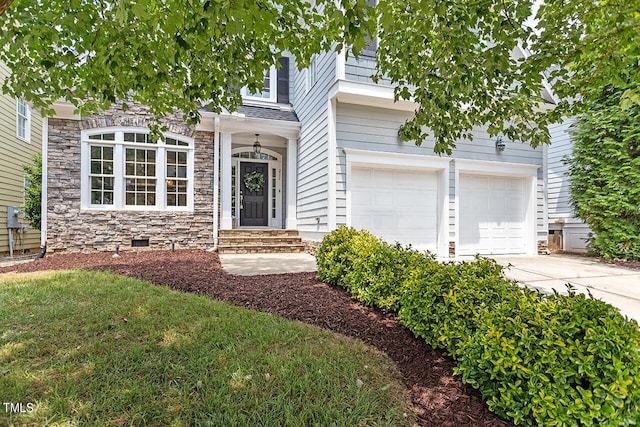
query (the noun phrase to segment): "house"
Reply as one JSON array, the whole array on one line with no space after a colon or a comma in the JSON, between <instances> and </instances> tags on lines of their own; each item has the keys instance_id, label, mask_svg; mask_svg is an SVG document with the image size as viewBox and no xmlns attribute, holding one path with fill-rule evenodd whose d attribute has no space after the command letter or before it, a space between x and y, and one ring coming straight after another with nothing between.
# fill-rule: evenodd
<instances>
[{"instance_id":1,"label":"house","mask_svg":"<svg viewBox=\"0 0 640 427\"><path fill-rule=\"evenodd\" d=\"M32 156L40 152L42 144L42 122L38 113L32 110L28 103L23 100L0 94L0 256L11 254L15 255L37 251L40 246L40 231L32 230L21 212L24 201L25 180L22 165L32 163ZM9 69L0 61L0 83L9 75Z\"/></svg>"},{"instance_id":2,"label":"house","mask_svg":"<svg viewBox=\"0 0 640 427\"><path fill-rule=\"evenodd\" d=\"M587 240L591 231L583 221L575 216L570 199L570 182L567 174L569 169L564 160L571 155L573 146L571 138L571 127L574 120L566 119L561 123L550 127L551 143L546 149L547 166L548 170L547 177L549 220L549 249L577 253L585 253Z\"/></svg>"},{"instance_id":3,"label":"house","mask_svg":"<svg viewBox=\"0 0 640 427\"><path fill-rule=\"evenodd\" d=\"M55 104L56 116L46 119L46 214L43 220L49 251L125 250L134 247L224 248L230 238L243 239L252 233L234 236L232 230L252 229L256 235L273 230L292 230L279 233L285 237L297 235L309 247L316 246L323 236L340 225L366 228L385 239L433 251L441 257L481 254L535 254L546 249L548 236L543 151L522 143L490 138L484 129L475 129L473 142L459 141L451 157L434 155L432 142L419 147L398 139L398 129L417 107L410 101L393 101L393 88L383 81L375 85L370 78L375 66L373 52L367 51L358 59L335 52L316 54L308 68L300 72L291 58L281 58L281 67L267 72L263 90L256 94L244 93L244 104L237 112L217 114L203 109L201 123L195 127L184 124L178 116L164 119L168 131L159 142L148 136L148 110L136 105L124 111L116 106L93 117L77 117L69 105Z\"/></svg>"}]
</instances>

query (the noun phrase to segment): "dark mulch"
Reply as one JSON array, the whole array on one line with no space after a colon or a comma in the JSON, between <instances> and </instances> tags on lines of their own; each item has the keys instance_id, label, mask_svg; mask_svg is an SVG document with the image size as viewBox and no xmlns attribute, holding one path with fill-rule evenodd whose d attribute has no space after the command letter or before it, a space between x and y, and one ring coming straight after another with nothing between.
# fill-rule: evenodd
<instances>
[{"instance_id":1,"label":"dark mulch","mask_svg":"<svg viewBox=\"0 0 640 427\"><path fill-rule=\"evenodd\" d=\"M174 252L162 251L150 251L137 253L124 253L120 258L113 258L111 253L54 255L28 263L0 269L0 273L11 271L22 272L55 269L88 268L110 271L143 279L178 290L202 294L237 305L277 314L287 318L315 325L359 339L386 353L398 366L412 398L419 424L425 426L513 426L512 423L501 420L487 409L478 392L464 385L459 378L453 376L454 361L443 352L431 348L418 339L391 317L378 310L372 309L353 301L344 290L320 282L313 273L305 273L246 277L229 275L221 271L217 254L200 251L183 250Z\"/></svg>"}]
</instances>

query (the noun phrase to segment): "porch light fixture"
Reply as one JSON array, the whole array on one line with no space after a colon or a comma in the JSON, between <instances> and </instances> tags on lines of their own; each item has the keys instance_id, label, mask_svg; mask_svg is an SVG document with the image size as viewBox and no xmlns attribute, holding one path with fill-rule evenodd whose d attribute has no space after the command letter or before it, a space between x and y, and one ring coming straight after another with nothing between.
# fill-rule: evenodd
<instances>
[{"instance_id":1,"label":"porch light fixture","mask_svg":"<svg viewBox=\"0 0 640 427\"><path fill-rule=\"evenodd\" d=\"M506 147L505 141L504 143L502 137L503 136L498 136L495 142L495 146L497 151L500 152L504 151Z\"/></svg>"},{"instance_id":2,"label":"porch light fixture","mask_svg":"<svg viewBox=\"0 0 640 427\"><path fill-rule=\"evenodd\" d=\"M256 140L253 145L253 149L256 156L257 156L260 154L261 150L261 145L258 138L259 138L259 134L255 134L256 138Z\"/></svg>"}]
</instances>

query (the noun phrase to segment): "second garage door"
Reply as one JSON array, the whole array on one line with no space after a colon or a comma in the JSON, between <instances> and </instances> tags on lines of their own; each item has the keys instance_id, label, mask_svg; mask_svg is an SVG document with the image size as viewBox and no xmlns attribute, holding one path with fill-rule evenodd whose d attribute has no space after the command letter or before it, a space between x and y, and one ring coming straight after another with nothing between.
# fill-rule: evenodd
<instances>
[{"instance_id":1,"label":"second garage door","mask_svg":"<svg viewBox=\"0 0 640 427\"><path fill-rule=\"evenodd\" d=\"M459 196L459 243L458 254L463 255L484 254L488 255L525 253L527 228L526 221L526 178L460 174L459 183L460 187Z\"/></svg>"},{"instance_id":2,"label":"second garage door","mask_svg":"<svg viewBox=\"0 0 640 427\"><path fill-rule=\"evenodd\" d=\"M397 241L403 244L410 244L419 249L435 251L437 247L437 217L438 195L437 177L435 172L407 170L354 167L351 173L351 224L357 229L363 228L391 243Z\"/></svg>"}]
</instances>

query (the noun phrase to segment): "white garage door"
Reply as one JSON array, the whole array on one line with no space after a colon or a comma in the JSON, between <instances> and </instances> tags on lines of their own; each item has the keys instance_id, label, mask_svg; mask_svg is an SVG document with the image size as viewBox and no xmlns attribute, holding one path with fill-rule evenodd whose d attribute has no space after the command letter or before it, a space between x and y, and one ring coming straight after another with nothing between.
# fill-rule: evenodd
<instances>
[{"instance_id":1,"label":"white garage door","mask_svg":"<svg viewBox=\"0 0 640 427\"><path fill-rule=\"evenodd\" d=\"M410 170L381 169L354 167L351 174L351 225L357 229L363 228L391 243L398 241L403 244L412 244L416 249L436 251L437 245L437 215L438 197L436 173Z\"/></svg>"},{"instance_id":2,"label":"white garage door","mask_svg":"<svg viewBox=\"0 0 640 427\"><path fill-rule=\"evenodd\" d=\"M461 174L459 180L460 187L459 200L459 243L458 254L463 255L484 254L488 255L525 253L526 247L526 193L525 178L520 178L478 175L465 175Z\"/></svg>"}]
</instances>

